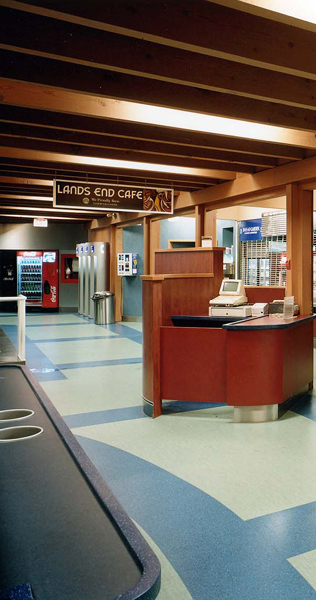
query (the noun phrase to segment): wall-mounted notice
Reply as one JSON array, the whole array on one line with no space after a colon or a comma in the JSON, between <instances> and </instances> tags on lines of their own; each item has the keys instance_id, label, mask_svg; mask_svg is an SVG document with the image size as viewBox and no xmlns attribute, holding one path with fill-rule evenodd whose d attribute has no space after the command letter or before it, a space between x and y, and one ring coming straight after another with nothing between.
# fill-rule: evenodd
<instances>
[{"instance_id":1,"label":"wall-mounted notice","mask_svg":"<svg viewBox=\"0 0 316 600\"><path fill-rule=\"evenodd\" d=\"M91 182L82 182L59 180L54 180L53 197L53 205L57 207L82 209L109 212L113 211L118 212L151 212L167 214L173 214L173 189L141 187L134 187L118 185L108 185L100 183Z\"/></svg>"},{"instance_id":2,"label":"wall-mounted notice","mask_svg":"<svg viewBox=\"0 0 316 600\"><path fill-rule=\"evenodd\" d=\"M117 256L117 263L118 267L117 274L120 276L133 276L137 275L137 267L138 259L136 253L119 253Z\"/></svg>"}]
</instances>

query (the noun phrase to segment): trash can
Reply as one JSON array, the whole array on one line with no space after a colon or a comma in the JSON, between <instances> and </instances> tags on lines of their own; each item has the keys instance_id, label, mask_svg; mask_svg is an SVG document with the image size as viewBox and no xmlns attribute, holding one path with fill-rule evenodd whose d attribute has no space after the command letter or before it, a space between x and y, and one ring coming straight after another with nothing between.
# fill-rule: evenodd
<instances>
[{"instance_id":1,"label":"trash can","mask_svg":"<svg viewBox=\"0 0 316 600\"><path fill-rule=\"evenodd\" d=\"M94 324L101 325L110 324L115 322L114 313L114 293L107 291L100 292L96 292L91 298L95 303L94 310Z\"/></svg>"}]
</instances>

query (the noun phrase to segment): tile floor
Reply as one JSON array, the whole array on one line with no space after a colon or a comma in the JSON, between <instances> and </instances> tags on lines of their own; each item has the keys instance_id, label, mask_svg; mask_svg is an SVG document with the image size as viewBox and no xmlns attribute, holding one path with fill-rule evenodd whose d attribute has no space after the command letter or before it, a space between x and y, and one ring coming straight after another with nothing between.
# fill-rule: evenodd
<instances>
[{"instance_id":1,"label":"tile floor","mask_svg":"<svg viewBox=\"0 0 316 600\"><path fill-rule=\"evenodd\" d=\"M211 600L216 597L225 600L316 600L316 394L310 396L278 422L252 425L232 423L232 409L223 405L175 405L176 411L167 410L163 417L153 420L143 415L141 403L141 323L127 323L99 326L75 314L27 314L26 341L27 364L128 513L156 552L162 564L163 581L158 600ZM0 324L12 341L16 343L16 316L1 313Z\"/></svg>"}]
</instances>

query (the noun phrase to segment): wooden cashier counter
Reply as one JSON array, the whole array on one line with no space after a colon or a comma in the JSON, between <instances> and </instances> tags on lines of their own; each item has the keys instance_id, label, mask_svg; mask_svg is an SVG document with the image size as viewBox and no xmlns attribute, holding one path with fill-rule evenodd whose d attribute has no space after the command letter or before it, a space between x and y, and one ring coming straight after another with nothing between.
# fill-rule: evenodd
<instances>
[{"instance_id":1,"label":"wooden cashier counter","mask_svg":"<svg viewBox=\"0 0 316 600\"><path fill-rule=\"evenodd\" d=\"M313 386L313 317L309 315L300 315L285 319L273 314L261 316L262 304L284 299L285 287L245 287L232 280L223 280L223 247L174 250L162 250L155 253L155 275L143 275L143 389L144 411L155 418L163 413L162 401L225 403L234 407L234 420L239 422L276 420L279 414L299 393ZM253 303L259 303L257 316L251 316ZM236 310L230 310L233 304L237 305Z\"/></svg>"}]
</instances>

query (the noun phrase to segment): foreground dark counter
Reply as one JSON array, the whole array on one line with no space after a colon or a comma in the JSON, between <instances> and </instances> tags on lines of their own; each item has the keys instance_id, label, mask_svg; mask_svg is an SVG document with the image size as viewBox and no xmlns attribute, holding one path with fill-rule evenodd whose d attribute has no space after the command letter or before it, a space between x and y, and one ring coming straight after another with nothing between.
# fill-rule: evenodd
<instances>
[{"instance_id":1,"label":"foreground dark counter","mask_svg":"<svg viewBox=\"0 0 316 600\"><path fill-rule=\"evenodd\" d=\"M223 327L229 330L234 330L238 331L245 330L257 330L280 329L289 329L307 322L313 321L316 315L304 316L295 316L286 320L282 317L277 317L274 315L268 315L270 316L258 317L254 318L250 316L248 319L240 320L228 324L224 324Z\"/></svg>"},{"instance_id":2,"label":"foreground dark counter","mask_svg":"<svg viewBox=\"0 0 316 600\"><path fill-rule=\"evenodd\" d=\"M0 594L5 589L29 583L36 600L131 600L135 599L152 600L157 596L160 585L160 566L158 560L97 471L33 377L24 366L0 366L0 410L22 408L34 410L34 415L26 419L3 424L0 433L5 427L22 426L40 426L44 431L36 437L0 444L0 530L1 548L0 571Z\"/></svg>"}]
</instances>

